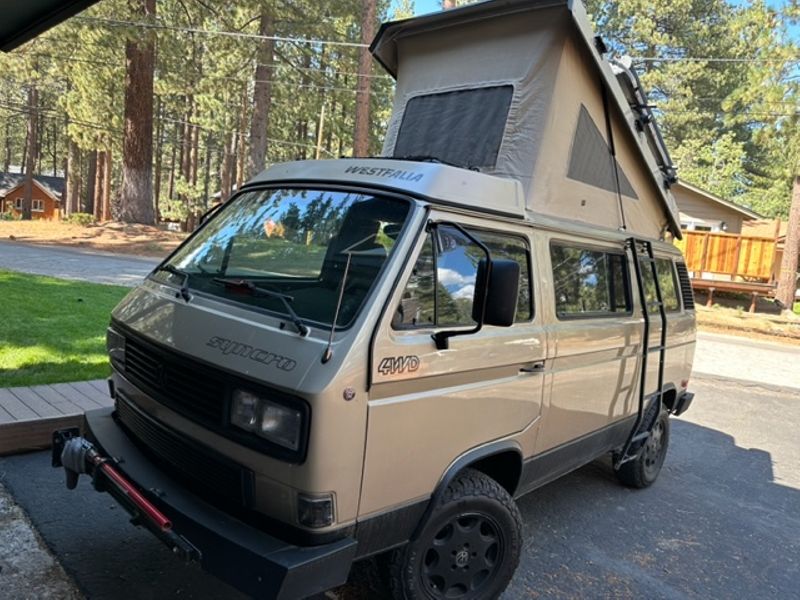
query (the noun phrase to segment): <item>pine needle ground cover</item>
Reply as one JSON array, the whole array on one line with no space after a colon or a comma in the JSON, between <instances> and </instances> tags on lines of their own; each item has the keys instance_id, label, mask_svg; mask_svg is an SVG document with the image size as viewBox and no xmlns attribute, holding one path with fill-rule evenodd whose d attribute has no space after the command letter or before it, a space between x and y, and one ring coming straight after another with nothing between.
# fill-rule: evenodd
<instances>
[{"instance_id":1,"label":"pine needle ground cover","mask_svg":"<svg viewBox=\"0 0 800 600\"><path fill-rule=\"evenodd\" d=\"M125 296L129 288L72 281L0 270L0 387L22 386L103 378L111 374L105 350L105 333L113 307Z\"/></svg>"}]
</instances>

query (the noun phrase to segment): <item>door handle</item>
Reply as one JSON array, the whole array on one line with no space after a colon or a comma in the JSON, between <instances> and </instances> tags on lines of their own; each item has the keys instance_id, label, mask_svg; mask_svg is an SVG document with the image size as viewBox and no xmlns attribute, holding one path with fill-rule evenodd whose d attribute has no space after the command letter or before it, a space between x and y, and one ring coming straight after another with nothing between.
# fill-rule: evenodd
<instances>
[{"instance_id":1,"label":"door handle","mask_svg":"<svg viewBox=\"0 0 800 600\"><path fill-rule=\"evenodd\" d=\"M520 368L519 371L522 374L533 374L543 372L545 367L545 360L541 360L530 364Z\"/></svg>"}]
</instances>

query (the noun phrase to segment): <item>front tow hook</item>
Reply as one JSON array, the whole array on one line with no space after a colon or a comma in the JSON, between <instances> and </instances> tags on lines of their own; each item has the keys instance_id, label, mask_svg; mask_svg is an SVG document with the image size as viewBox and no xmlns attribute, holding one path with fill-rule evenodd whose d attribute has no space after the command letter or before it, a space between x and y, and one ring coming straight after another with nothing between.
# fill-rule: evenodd
<instances>
[{"instance_id":1,"label":"front tow hook","mask_svg":"<svg viewBox=\"0 0 800 600\"><path fill-rule=\"evenodd\" d=\"M110 460L99 453L91 442L80 436L80 431L76 428L55 431L53 435L52 454L51 459L53 467L64 467L66 476L66 486L69 490L76 488L79 475L84 474L91 476L95 488L99 489L107 484L112 485L128 499L131 504L163 532L168 532L173 528L170 519L151 503L116 469L112 465Z\"/></svg>"}]
</instances>

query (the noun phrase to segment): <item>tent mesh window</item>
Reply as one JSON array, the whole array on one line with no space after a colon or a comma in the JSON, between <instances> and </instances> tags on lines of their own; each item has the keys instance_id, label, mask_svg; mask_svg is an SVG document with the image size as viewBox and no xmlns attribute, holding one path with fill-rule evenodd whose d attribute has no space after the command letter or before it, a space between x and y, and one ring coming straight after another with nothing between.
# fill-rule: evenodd
<instances>
[{"instance_id":1,"label":"tent mesh window","mask_svg":"<svg viewBox=\"0 0 800 600\"><path fill-rule=\"evenodd\" d=\"M505 128L513 93L513 85L467 89L417 96L407 102L395 145L393 158L429 157L447 163L467 168L490 168L495 167Z\"/></svg>"},{"instance_id":2,"label":"tent mesh window","mask_svg":"<svg viewBox=\"0 0 800 600\"><path fill-rule=\"evenodd\" d=\"M586 108L582 105L573 141L567 177L611 192L617 192L617 184L610 149L605 139ZM617 162L616 167L618 172L620 193L631 198L639 199L626 175Z\"/></svg>"}]
</instances>

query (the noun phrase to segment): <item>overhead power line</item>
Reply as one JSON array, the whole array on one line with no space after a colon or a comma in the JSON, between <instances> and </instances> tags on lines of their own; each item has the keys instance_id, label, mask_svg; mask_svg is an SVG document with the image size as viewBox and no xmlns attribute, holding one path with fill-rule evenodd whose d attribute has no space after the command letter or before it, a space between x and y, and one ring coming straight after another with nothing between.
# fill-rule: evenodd
<instances>
[{"instance_id":1,"label":"overhead power line","mask_svg":"<svg viewBox=\"0 0 800 600\"><path fill-rule=\"evenodd\" d=\"M176 124L181 124L196 127L201 130L219 133L217 130L184 120L174 119L167 117L161 117L162 120ZM313 145L266 137L267 141L278 144L297 147L316 149L316 146ZM249 136L249 133L242 132L236 129L225 128L225 132L241 135ZM321 148L321 150L330 156L335 158L336 156L332 153L328 152L325 148Z\"/></svg>"},{"instance_id":2,"label":"overhead power line","mask_svg":"<svg viewBox=\"0 0 800 600\"><path fill-rule=\"evenodd\" d=\"M800 58L775 59L765 58L741 57L643 57L631 56L631 60L635 62L708 62L731 63L770 63L783 64L796 63L800 62Z\"/></svg>"},{"instance_id":3,"label":"overhead power line","mask_svg":"<svg viewBox=\"0 0 800 600\"><path fill-rule=\"evenodd\" d=\"M220 30L212 30L197 28L173 26L160 23L153 23L138 21L130 21L91 17L72 17L77 21L112 27L131 27L145 29L163 30L204 35L260 40L270 40L280 42L311 45L325 45L360 48L369 47L363 43L333 40L327 40L281 36L266 36L257 34Z\"/></svg>"}]
</instances>

